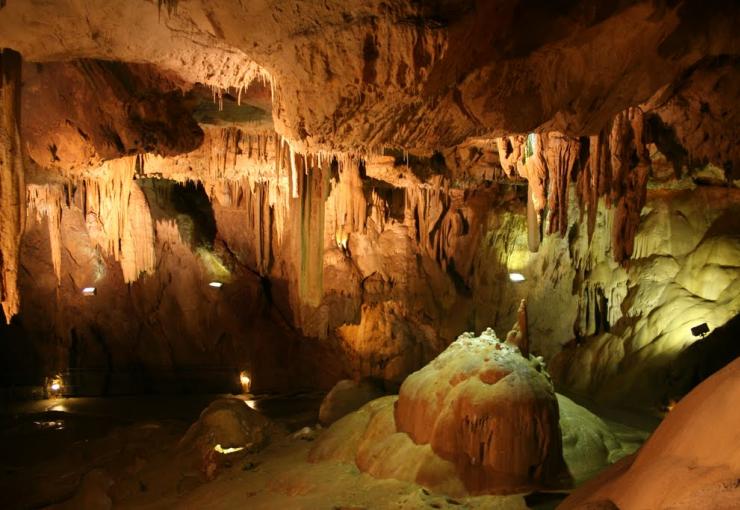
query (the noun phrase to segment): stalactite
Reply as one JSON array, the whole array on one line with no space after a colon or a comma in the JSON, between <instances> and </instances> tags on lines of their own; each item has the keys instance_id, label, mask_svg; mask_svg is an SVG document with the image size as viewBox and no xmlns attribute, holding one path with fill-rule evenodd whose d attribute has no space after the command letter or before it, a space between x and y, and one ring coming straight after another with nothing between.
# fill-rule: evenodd
<instances>
[{"instance_id":1,"label":"stalactite","mask_svg":"<svg viewBox=\"0 0 740 510\"><path fill-rule=\"evenodd\" d=\"M515 172L521 175L523 170L522 166L523 150L526 141L526 137L521 135L516 135L503 138L497 138L496 142L499 156L499 160L505 174L510 178L515 176Z\"/></svg>"},{"instance_id":2,"label":"stalactite","mask_svg":"<svg viewBox=\"0 0 740 510\"><path fill-rule=\"evenodd\" d=\"M537 134L532 134L528 136L530 137L533 151L530 157L527 157L525 162L524 173L528 183L527 221L528 227L528 246L530 251L535 252L539 250L541 239L541 232L542 214L546 204L546 190L547 168L544 156L543 141L542 136Z\"/></svg>"},{"instance_id":3,"label":"stalactite","mask_svg":"<svg viewBox=\"0 0 740 510\"><path fill-rule=\"evenodd\" d=\"M300 236L300 262L299 291L302 302L310 307L319 307L323 296L323 264L324 242L324 225L325 203L328 185L328 171L320 167L303 168L304 158L299 158L296 162L297 177L299 198L300 203L298 220Z\"/></svg>"},{"instance_id":4,"label":"stalactite","mask_svg":"<svg viewBox=\"0 0 740 510\"><path fill-rule=\"evenodd\" d=\"M568 191L574 165L578 156L580 145L578 141L557 133L549 133L546 138L547 142L545 154L549 178L548 205L549 211L549 221L548 234L559 232L563 237L567 231L568 219L568 204L569 196Z\"/></svg>"},{"instance_id":5,"label":"stalactite","mask_svg":"<svg viewBox=\"0 0 740 510\"><path fill-rule=\"evenodd\" d=\"M33 215L38 222L41 222L43 217L46 217L48 226L52 264L57 280L57 284L61 284L61 264L62 232L61 227L62 213L62 209L67 200L65 191L61 185L34 185L27 185L27 202L29 215Z\"/></svg>"},{"instance_id":6,"label":"stalactite","mask_svg":"<svg viewBox=\"0 0 740 510\"><path fill-rule=\"evenodd\" d=\"M334 181L331 196L331 202L334 221L333 231L336 245L346 250L350 234L354 232L362 232L365 226L367 206L360 174L360 162L351 158L347 164L338 164L338 179ZM321 156L319 156L319 161L324 161Z\"/></svg>"},{"instance_id":7,"label":"stalactite","mask_svg":"<svg viewBox=\"0 0 740 510\"><path fill-rule=\"evenodd\" d=\"M416 241L421 249L427 252L430 256L435 257L434 238L440 222L449 205L449 197L441 186L442 180L436 179L428 186L414 186L406 188L406 194L407 214L411 216L411 220L416 234Z\"/></svg>"},{"instance_id":8,"label":"stalactite","mask_svg":"<svg viewBox=\"0 0 740 510\"><path fill-rule=\"evenodd\" d=\"M635 235L639 224L641 210L645 203L649 170L649 157L643 136L643 116L640 108L631 108L625 112L620 113L614 123L619 129L614 131L612 161L613 175L612 200L615 206L614 221L612 232L612 250L614 258L617 262L625 262L633 253ZM633 159L637 160L636 166L632 167Z\"/></svg>"},{"instance_id":9,"label":"stalactite","mask_svg":"<svg viewBox=\"0 0 740 510\"><path fill-rule=\"evenodd\" d=\"M631 108L618 114L602 132L589 138L589 160L577 177L577 191L582 212L585 210L588 216L587 223L589 242L594 233L599 198L603 197L607 207L614 208L613 221L611 227L611 250L615 261L623 263L632 255L635 235L639 224L640 213L645 201L650 162L644 135L644 121L642 111L638 108Z\"/></svg>"},{"instance_id":10,"label":"stalactite","mask_svg":"<svg viewBox=\"0 0 740 510\"><path fill-rule=\"evenodd\" d=\"M20 297L18 287L18 279L20 242L24 228L25 216L25 198L24 165L20 132L21 58L17 52L4 48L0 52L0 298L7 323L18 313L20 306Z\"/></svg>"},{"instance_id":11,"label":"stalactite","mask_svg":"<svg viewBox=\"0 0 740 510\"><path fill-rule=\"evenodd\" d=\"M84 188L85 194L85 213L89 233L93 241L100 246L104 253L112 257L121 264L124 279L127 283L135 281L143 273L152 271L155 266L154 239L153 223L146 198L133 179L136 166L136 156L107 161L101 169L102 173L101 177L86 180Z\"/></svg>"},{"instance_id":12,"label":"stalactite","mask_svg":"<svg viewBox=\"0 0 740 510\"><path fill-rule=\"evenodd\" d=\"M298 186L298 179L296 167L296 155L293 150L292 146L288 145L289 149L289 161L291 173L290 185L291 187L291 197L295 199L299 197Z\"/></svg>"}]
</instances>

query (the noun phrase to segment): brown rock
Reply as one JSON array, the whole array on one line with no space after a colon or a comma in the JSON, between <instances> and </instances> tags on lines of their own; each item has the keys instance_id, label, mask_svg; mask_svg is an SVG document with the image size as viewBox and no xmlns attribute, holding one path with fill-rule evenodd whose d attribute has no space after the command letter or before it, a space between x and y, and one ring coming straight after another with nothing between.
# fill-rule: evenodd
<instances>
[{"instance_id":1,"label":"brown rock","mask_svg":"<svg viewBox=\"0 0 740 510\"><path fill-rule=\"evenodd\" d=\"M383 392L377 385L370 380L364 379L359 382L351 380L343 380L338 382L330 391L323 400L319 410L319 420L322 425L326 426L330 425L344 416L358 409L368 402L382 396Z\"/></svg>"},{"instance_id":2,"label":"brown rock","mask_svg":"<svg viewBox=\"0 0 740 510\"><path fill-rule=\"evenodd\" d=\"M262 415L249 407L243 400L232 398L224 398L212 402L201 414L197 422L192 425L180 442L180 448L187 448L195 445L208 449L213 449L216 445L220 445L222 449L235 448L241 448L252 451L256 451L264 447L269 441L274 427L270 421Z\"/></svg>"}]
</instances>

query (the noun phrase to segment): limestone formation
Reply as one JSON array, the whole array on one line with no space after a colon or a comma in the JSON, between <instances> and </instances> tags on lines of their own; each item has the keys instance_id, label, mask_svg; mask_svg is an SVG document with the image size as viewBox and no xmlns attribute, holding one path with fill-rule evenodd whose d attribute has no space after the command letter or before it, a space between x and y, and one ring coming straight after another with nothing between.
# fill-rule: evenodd
<instances>
[{"instance_id":1,"label":"limestone formation","mask_svg":"<svg viewBox=\"0 0 740 510\"><path fill-rule=\"evenodd\" d=\"M13 316L17 314L20 308L20 296L18 288L19 257L21 238L25 221L25 201L24 158L20 135L21 65L21 56L15 51L8 49L0 49L0 210L0 296L5 320L9 323Z\"/></svg>"},{"instance_id":2,"label":"limestone formation","mask_svg":"<svg viewBox=\"0 0 740 510\"><path fill-rule=\"evenodd\" d=\"M331 389L322 402L319 411L319 420L322 425L326 426L330 425L337 420L361 407L368 402L382 396L382 392L372 380L365 379L358 382L351 380L344 380L340 381Z\"/></svg>"},{"instance_id":3,"label":"limestone formation","mask_svg":"<svg viewBox=\"0 0 740 510\"><path fill-rule=\"evenodd\" d=\"M536 487L557 487L568 483L569 476L564 465L557 402L548 377L539 359L522 356L517 349L497 339L490 328L478 338L467 332L428 365L407 378L401 387L397 401L390 397L376 400L336 422L314 447L310 456L313 462L329 460L354 461L361 470L380 478L393 478L411 481L450 494L513 493Z\"/></svg>"},{"instance_id":4,"label":"limestone formation","mask_svg":"<svg viewBox=\"0 0 740 510\"><path fill-rule=\"evenodd\" d=\"M731 404L740 394L740 360L735 360L697 387L676 405L659 427L637 454L610 469L607 473L578 489L560 505L565 509L587 509L596 501L609 501L616 508L732 508L738 501L737 475L740 469L740 453L738 435L740 429L737 408Z\"/></svg>"},{"instance_id":5,"label":"limestone formation","mask_svg":"<svg viewBox=\"0 0 740 510\"><path fill-rule=\"evenodd\" d=\"M488 329L480 337L464 334L426 367L408 377L401 386L395 417L398 431L407 433L416 444L429 444L436 454L454 464L465 486L473 493L514 491L533 486L555 487L561 483L564 469L558 417L558 408L551 383L540 361L523 357L517 350L497 339L494 332Z\"/></svg>"}]
</instances>

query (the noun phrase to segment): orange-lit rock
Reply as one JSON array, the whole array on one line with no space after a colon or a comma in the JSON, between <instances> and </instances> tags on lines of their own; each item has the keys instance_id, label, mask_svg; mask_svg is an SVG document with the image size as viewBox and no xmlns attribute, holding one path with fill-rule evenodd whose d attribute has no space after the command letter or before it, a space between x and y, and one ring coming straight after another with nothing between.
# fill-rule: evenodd
<instances>
[{"instance_id":1,"label":"orange-lit rock","mask_svg":"<svg viewBox=\"0 0 740 510\"><path fill-rule=\"evenodd\" d=\"M496 338L492 330L487 330L480 337L464 334L427 366L407 378L401 387L395 411L395 420L398 431L407 433L416 444L429 444L436 454L454 464L465 487L472 493L521 491L529 487L555 487L567 481L562 454L558 408L552 385L540 361L523 357L518 351Z\"/></svg>"},{"instance_id":2,"label":"orange-lit rock","mask_svg":"<svg viewBox=\"0 0 740 510\"><path fill-rule=\"evenodd\" d=\"M21 238L25 221L25 163L19 128L21 93L21 57L17 52L7 49L0 49L0 301L5 319L9 323L12 317L18 313L21 300L18 289L19 255Z\"/></svg>"}]
</instances>

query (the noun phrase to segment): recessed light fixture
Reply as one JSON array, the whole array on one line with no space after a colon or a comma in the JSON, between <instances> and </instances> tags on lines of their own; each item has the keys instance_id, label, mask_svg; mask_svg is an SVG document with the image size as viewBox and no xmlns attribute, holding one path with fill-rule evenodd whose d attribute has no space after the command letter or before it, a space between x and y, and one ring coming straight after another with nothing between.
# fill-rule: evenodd
<instances>
[{"instance_id":1,"label":"recessed light fixture","mask_svg":"<svg viewBox=\"0 0 740 510\"><path fill-rule=\"evenodd\" d=\"M513 273L509 273L509 279L513 282L520 282L525 281L526 278L525 278L523 274L516 272L511 272Z\"/></svg>"},{"instance_id":2,"label":"recessed light fixture","mask_svg":"<svg viewBox=\"0 0 740 510\"><path fill-rule=\"evenodd\" d=\"M95 296L96 294L96 288L94 287L86 287L82 289L82 294L85 296Z\"/></svg>"},{"instance_id":3,"label":"recessed light fixture","mask_svg":"<svg viewBox=\"0 0 740 510\"><path fill-rule=\"evenodd\" d=\"M238 447L231 447L223 448L220 444L216 444L214 448L215 451L221 454L227 455L228 454L235 453L244 450L244 446Z\"/></svg>"},{"instance_id":4,"label":"recessed light fixture","mask_svg":"<svg viewBox=\"0 0 740 510\"><path fill-rule=\"evenodd\" d=\"M217 281L213 281L209 283L209 286L216 288L221 288L223 284L222 282Z\"/></svg>"}]
</instances>

